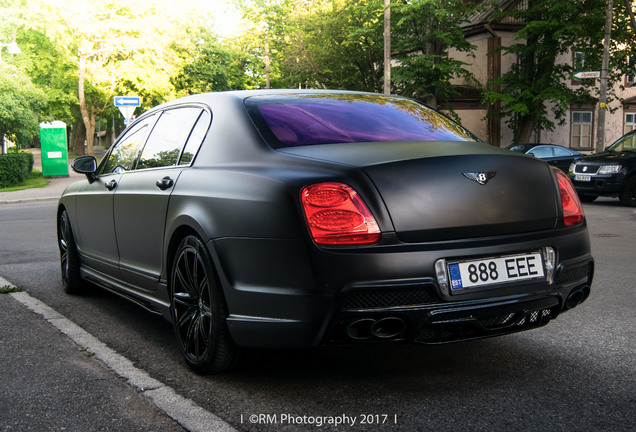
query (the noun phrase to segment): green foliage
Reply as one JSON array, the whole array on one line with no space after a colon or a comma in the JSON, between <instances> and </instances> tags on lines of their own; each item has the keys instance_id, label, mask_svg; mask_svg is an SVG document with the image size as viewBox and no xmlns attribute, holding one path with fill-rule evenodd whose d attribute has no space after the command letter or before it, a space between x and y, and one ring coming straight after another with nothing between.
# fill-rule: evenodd
<instances>
[{"instance_id":1,"label":"green foliage","mask_svg":"<svg viewBox=\"0 0 636 432\"><path fill-rule=\"evenodd\" d=\"M6 187L0 188L0 192L9 192L23 190L27 189L40 188L47 186L49 184L49 180L43 176L41 171L33 169L27 178L27 179L13 186Z\"/></svg>"},{"instance_id":2,"label":"green foliage","mask_svg":"<svg viewBox=\"0 0 636 432\"><path fill-rule=\"evenodd\" d=\"M31 82L30 78L17 68L6 63L0 63L0 137L4 136L14 142L19 146L26 146L39 132L39 124L40 114L46 105L46 95Z\"/></svg>"},{"instance_id":3,"label":"green foliage","mask_svg":"<svg viewBox=\"0 0 636 432\"><path fill-rule=\"evenodd\" d=\"M31 28L21 29L18 35L18 41L22 54L15 57L14 62L30 77L33 84L44 92L48 103L41 113L41 121L47 121L60 120L70 125L82 120L79 115L77 91L77 66L73 60L61 46L52 42L42 29Z\"/></svg>"},{"instance_id":4,"label":"green foliage","mask_svg":"<svg viewBox=\"0 0 636 432\"><path fill-rule=\"evenodd\" d=\"M315 2L313 8L299 9L287 20L291 28L284 49L284 56L280 66L286 78L285 84L289 87L299 86L374 91L382 91L383 61L383 26L382 22L383 8L381 0L363 0L343 1Z\"/></svg>"},{"instance_id":5,"label":"green foliage","mask_svg":"<svg viewBox=\"0 0 636 432\"><path fill-rule=\"evenodd\" d=\"M466 63L448 57L449 48L453 48L461 52L470 52L474 47L464 38L461 25L475 8L473 4L460 0L398 0L392 7L392 20L396 21L392 45L398 53L396 57L399 63L393 67L394 86L399 93L427 101L431 105L436 106L438 101L444 101L457 92L453 90L450 80L457 77L469 82L473 77L466 67Z\"/></svg>"},{"instance_id":6,"label":"green foliage","mask_svg":"<svg viewBox=\"0 0 636 432\"><path fill-rule=\"evenodd\" d=\"M484 94L484 101L500 108L491 111L491 115L506 118L509 125L515 132L515 143L527 142L533 130L554 130L553 117L562 125L570 107L595 103L598 90L596 80L583 80L576 89L569 85L576 70L601 70L606 3L602 0L568 0L556 2L549 0L531 0L527 9L503 11L496 18L513 17L527 24L516 33L516 37L521 43L502 48L505 54L520 59L506 74L490 83L490 90ZM623 3L617 0L612 43L609 82L610 96L626 73L634 73L634 65L629 66L628 57L634 58L634 43L625 43L633 40L633 34L628 28ZM570 58L574 51L582 52L585 59L585 65L563 62L562 58Z\"/></svg>"},{"instance_id":7,"label":"green foliage","mask_svg":"<svg viewBox=\"0 0 636 432\"><path fill-rule=\"evenodd\" d=\"M21 287L10 285L5 285L1 287L0 288L0 294L7 294L16 292L20 292L24 291Z\"/></svg>"},{"instance_id":8,"label":"green foliage","mask_svg":"<svg viewBox=\"0 0 636 432\"><path fill-rule=\"evenodd\" d=\"M19 183L23 181L28 177L33 165L33 157L31 153L20 153L0 154L0 188L8 187Z\"/></svg>"},{"instance_id":9,"label":"green foliage","mask_svg":"<svg viewBox=\"0 0 636 432\"><path fill-rule=\"evenodd\" d=\"M182 59L182 65L177 75L171 78L171 82L179 94L191 94L238 89L252 88L253 84L245 72L249 68L250 58L227 43L221 43L209 27L201 27L191 36L193 45L186 48L177 49Z\"/></svg>"}]
</instances>

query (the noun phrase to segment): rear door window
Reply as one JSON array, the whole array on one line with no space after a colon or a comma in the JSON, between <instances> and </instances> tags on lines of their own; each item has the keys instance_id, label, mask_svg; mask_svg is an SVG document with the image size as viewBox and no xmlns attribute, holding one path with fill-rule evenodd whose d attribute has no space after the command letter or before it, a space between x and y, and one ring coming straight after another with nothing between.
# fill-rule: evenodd
<instances>
[{"instance_id":1,"label":"rear door window","mask_svg":"<svg viewBox=\"0 0 636 432\"><path fill-rule=\"evenodd\" d=\"M152 131L145 146L137 164L137 169L141 169L161 167L166 167L176 165L187 140L190 135L195 124L201 113L202 109L197 107L183 107L164 111Z\"/></svg>"},{"instance_id":2,"label":"rear door window","mask_svg":"<svg viewBox=\"0 0 636 432\"><path fill-rule=\"evenodd\" d=\"M197 153L208 130L210 124L211 116L207 111L203 111L189 137L183 152L179 161L179 165L189 165L193 160Z\"/></svg>"}]
</instances>

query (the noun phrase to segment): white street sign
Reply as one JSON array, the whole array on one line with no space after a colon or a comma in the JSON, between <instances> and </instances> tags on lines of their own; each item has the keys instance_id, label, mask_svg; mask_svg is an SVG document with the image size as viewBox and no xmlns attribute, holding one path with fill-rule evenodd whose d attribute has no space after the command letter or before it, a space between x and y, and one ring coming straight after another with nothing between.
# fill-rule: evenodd
<instances>
[{"instance_id":1,"label":"white street sign","mask_svg":"<svg viewBox=\"0 0 636 432\"><path fill-rule=\"evenodd\" d=\"M120 111L125 120L132 120L136 107L141 106L141 98L137 96L115 96L113 99L113 103Z\"/></svg>"},{"instance_id":2,"label":"white street sign","mask_svg":"<svg viewBox=\"0 0 636 432\"><path fill-rule=\"evenodd\" d=\"M574 77L577 79L596 78L600 78L600 71L587 71L583 72L579 72L574 74Z\"/></svg>"},{"instance_id":3,"label":"white street sign","mask_svg":"<svg viewBox=\"0 0 636 432\"><path fill-rule=\"evenodd\" d=\"M131 120L134 114L134 112L136 108L135 106L119 106L118 108L120 111L125 120Z\"/></svg>"}]
</instances>

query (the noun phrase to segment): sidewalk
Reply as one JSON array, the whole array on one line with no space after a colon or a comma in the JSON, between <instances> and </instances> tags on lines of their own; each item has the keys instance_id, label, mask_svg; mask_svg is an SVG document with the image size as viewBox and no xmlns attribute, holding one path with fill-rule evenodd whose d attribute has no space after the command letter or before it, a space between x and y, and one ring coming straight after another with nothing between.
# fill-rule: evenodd
<instances>
[{"instance_id":1,"label":"sidewalk","mask_svg":"<svg viewBox=\"0 0 636 432\"><path fill-rule=\"evenodd\" d=\"M82 180L86 178L84 175L76 173L70 168L71 160L69 160L69 177L57 177L51 178L48 185L42 188L36 188L10 192L0 192L0 205L5 204L50 200L57 200L68 185L74 182ZM33 168L42 171L41 156L40 149L26 149L34 155L34 164Z\"/></svg>"}]
</instances>

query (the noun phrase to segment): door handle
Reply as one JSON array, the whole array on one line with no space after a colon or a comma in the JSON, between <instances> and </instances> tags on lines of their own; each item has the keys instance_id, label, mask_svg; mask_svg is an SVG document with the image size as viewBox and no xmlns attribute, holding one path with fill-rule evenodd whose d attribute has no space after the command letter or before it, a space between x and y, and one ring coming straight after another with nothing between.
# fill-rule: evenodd
<instances>
[{"instance_id":1,"label":"door handle","mask_svg":"<svg viewBox=\"0 0 636 432\"><path fill-rule=\"evenodd\" d=\"M170 188L174 185L174 181L169 177L165 177L162 179L157 181L156 184L157 187L162 190L166 190Z\"/></svg>"},{"instance_id":2,"label":"door handle","mask_svg":"<svg viewBox=\"0 0 636 432\"><path fill-rule=\"evenodd\" d=\"M117 183L114 179L105 184L105 187L110 191L111 191L117 187Z\"/></svg>"}]
</instances>

